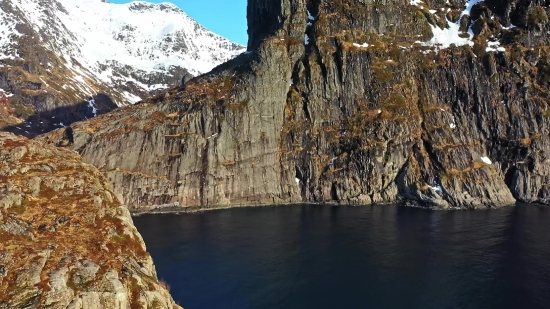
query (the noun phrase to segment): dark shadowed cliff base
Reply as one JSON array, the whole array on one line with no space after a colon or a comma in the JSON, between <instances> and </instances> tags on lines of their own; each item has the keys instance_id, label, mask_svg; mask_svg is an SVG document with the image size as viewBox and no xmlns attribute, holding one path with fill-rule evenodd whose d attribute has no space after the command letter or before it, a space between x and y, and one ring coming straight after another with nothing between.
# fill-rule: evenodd
<instances>
[{"instance_id":1,"label":"dark shadowed cliff base","mask_svg":"<svg viewBox=\"0 0 550 309\"><path fill-rule=\"evenodd\" d=\"M57 145L64 145L79 152L87 163L95 165L107 174L117 196L132 210L154 205L180 205L185 208L203 209L248 205L315 203L364 204L394 202L444 209L498 207L519 201L550 204L550 119L549 104L550 60L548 10L544 1L507 0L474 2L467 6L465 1L428 1L420 3L398 0L375 2L368 0L281 0L277 1L249 0L248 13L250 38L248 52L204 75L135 106L123 108L91 120L72 125L74 141L67 142L64 131L59 130L41 138ZM447 37L450 32L460 43L438 42L436 38Z\"/></svg>"}]
</instances>

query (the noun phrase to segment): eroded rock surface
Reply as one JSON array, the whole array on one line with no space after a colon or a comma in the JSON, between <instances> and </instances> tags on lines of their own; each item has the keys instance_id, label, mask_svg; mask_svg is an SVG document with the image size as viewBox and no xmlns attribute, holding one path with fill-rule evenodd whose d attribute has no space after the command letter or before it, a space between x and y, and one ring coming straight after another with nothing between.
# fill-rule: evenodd
<instances>
[{"instance_id":1,"label":"eroded rock surface","mask_svg":"<svg viewBox=\"0 0 550 309\"><path fill-rule=\"evenodd\" d=\"M69 309L114 308L118 309L135 308L180 308L174 302L165 286L157 278L154 266L141 237L133 225L127 209L122 207L107 187L107 183L101 173L91 165L83 163L80 157L73 151L48 146L6 133L0 133L0 308L58 308Z\"/></svg>"},{"instance_id":2,"label":"eroded rock surface","mask_svg":"<svg viewBox=\"0 0 550 309\"><path fill-rule=\"evenodd\" d=\"M458 0L417 1L391 0L376 2L368 0L283 0L277 1L249 0L249 52L219 67L212 72L133 107L121 109L93 120L72 125L70 142L65 131L58 131L43 139L78 150L84 160L107 172L117 195L132 209L154 205L173 205L206 208L243 205L316 202L366 204L398 201L437 208L481 208L508 205L517 200L549 204L550 200L549 77L548 10L544 1L503 0L465 2ZM451 30L465 41L459 46L435 40L437 35Z\"/></svg>"}]
</instances>

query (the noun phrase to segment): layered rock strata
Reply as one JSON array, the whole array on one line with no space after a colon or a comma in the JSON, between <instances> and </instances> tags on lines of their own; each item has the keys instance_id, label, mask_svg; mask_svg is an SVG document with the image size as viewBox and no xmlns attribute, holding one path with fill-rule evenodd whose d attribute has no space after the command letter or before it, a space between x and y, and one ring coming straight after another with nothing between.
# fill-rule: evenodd
<instances>
[{"instance_id":1,"label":"layered rock strata","mask_svg":"<svg viewBox=\"0 0 550 309\"><path fill-rule=\"evenodd\" d=\"M72 125L69 132L60 130L42 139L77 150L87 162L106 172L117 196L131 209L154 205L176 205L189 208L210 208L245 205L313 202L361 204L399 202L438 208L476 208L497 207L520 201L549 204L550 200L550 125L549 98L550 50L548 42L548 9L543 1L506 0L502 1L418 1L386 0L381 3L367 0L284 0L276 1L248 0L249 52L219 67L210 73L132 107L120 109L96 119Z\"/></svg>"},{"instance_id":2,"label":"layered rock strata","mask_svg":"<svg viewBox=\"0 0 550 309\"><path fill-rule=\"evenodd\" d=\"M141 237L134 226L128 211L117 201L101 173L91 165L83 163L80 157L72 151L45 145L6 133L0 133L0 308L61 308L65 309L120 308L181 308L174 303L165 285L157 279L154 266Z\"/></svg>"}]
</instances>

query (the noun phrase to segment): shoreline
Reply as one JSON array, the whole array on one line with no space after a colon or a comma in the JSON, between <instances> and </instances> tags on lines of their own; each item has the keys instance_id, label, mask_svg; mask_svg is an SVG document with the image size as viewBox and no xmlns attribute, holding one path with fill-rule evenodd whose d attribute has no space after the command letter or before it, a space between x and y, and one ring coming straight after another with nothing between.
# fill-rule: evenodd
<instances>
[{"instance_id":1,"label":"shoreline","mask_svg":"<svg viewBox=\"0 0 550 309\"><path fill-rule=\"evenodd\" d=\"M392 202L366 204L351 204L329 203L317 203L313 202L309 203L291 203L269 204L234 205L223 206L219 207L186 207L171 205L166 205L146 207L142 207L135 210L130 210L131 217L136 217L148 215L154 215L171 214L175 215L190 214L195 214L219 210L224 210L238 208L256 208L267 207L290 206L303 206L307 205L318 206L345 206L356 207L377 206L396 205L400 207L412 208L416 208L431 211L466 211L485 210L498 209L506 207L514 207L524 204L528 204L543 207L550 207L550 205L522 202L517 202L513 204L509 204L496 207L492 206L477 209L471 208L464 208L456 207L445 209L427 206L423 206L405 201L398 201Z\"/></svg>"},{"instance_id":2,"label":"shoreline","mask_svg":"<svg viewBox=\"0 0 550 309\"><path fill-rule=\"evenodd\" d=\"M224 210L238 208L251 208L270 207L287 206L310 205L328 205L337 206L340 204L324 203L282 203L278 204L261 204L239 205L234 205L210 207L195 207L169 206L164 206L142 207L140 208L147 208L150 210L142 210L134 211L130 210L131 216L136 217L146 215L169 214L193 214L206 212L220 210ZM366 205L355 205L358 206L368 206Z\"/></svg>"}]
</instances>

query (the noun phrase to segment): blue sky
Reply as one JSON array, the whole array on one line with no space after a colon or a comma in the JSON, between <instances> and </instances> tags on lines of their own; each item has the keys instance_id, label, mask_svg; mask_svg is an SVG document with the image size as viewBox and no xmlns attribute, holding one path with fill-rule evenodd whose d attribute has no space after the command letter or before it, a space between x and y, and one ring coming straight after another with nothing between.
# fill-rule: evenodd
<instances>
[{"instance_id":1,"label":"blue sky","mask_svg":"<svg viewBox=\"0 0 550 309\"><path fill-rule=\"evenodd\" d=\"M177 0L169 1L147 0L147 2L159 3L164 2L172 2L205 27L214 32L242 45L246 45L248 40L247 32L246 11L247 0ZM128 3L133 1L125 0L108 0L109 3Z\"/></svg>"}]
</instances>

